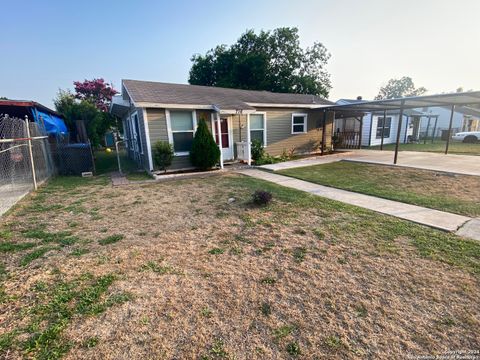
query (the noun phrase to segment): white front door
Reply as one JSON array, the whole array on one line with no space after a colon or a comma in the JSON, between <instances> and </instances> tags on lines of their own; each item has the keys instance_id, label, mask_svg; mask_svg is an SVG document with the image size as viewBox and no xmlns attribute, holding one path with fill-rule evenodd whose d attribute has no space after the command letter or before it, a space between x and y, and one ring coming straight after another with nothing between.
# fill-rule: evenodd
<instances>
[{"instance_id":1,"label":"white front door","mask_svg":"<svg viewBox=\"0 0 480 360\"><path fill-rule=\"evenodd\" d=\"M221 118L220 120L222 147L222 153L224 161L229 160L233 160L234 156L233 149L232 133L231 118ZM214 125L212 127L215 140L218 146L219 141L218 136L218 124L216 120L213 120Z\"/></svg>"}]
</instances>

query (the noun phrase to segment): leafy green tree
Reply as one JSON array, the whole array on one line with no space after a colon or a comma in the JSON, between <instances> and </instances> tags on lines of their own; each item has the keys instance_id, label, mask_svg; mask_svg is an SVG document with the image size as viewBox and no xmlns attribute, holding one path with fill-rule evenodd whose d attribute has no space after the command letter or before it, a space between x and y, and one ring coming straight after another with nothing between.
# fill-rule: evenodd
<instances>
[{"instance_id":1,"label":"leafy green tree","mask_svg":"<svg viewBox=\"0 0 480 360\"><path fill-rule=\"evenodd\" d=\"M174 155L174 151L172 145L165 141L157 141L153 147L153 159L155 163L159 168L165 172L169 166L171 166L173 159Z\"/></svg>"},{"instance_id":2,"label":"leafy green tree","mask_svg":"<svg viewBox=\"0 0 480 360\"><path fill-rule=\"evenodd\" d=\"M6 97L0 97L0 100L8 100L8 98Z\"/></svg>"},{"instance_id":3,"label":"leafy green tree","mask_svg":"<svg viewBox=\"0 0 480 360\"><path fill-rule=\"evenodd\" d=\"M220 157L220 151L212 135L208 129L205 119L200 119L192 144L192 147L190 153L190 158L193 165L203 170L211 168L219 161Z\"/></svg>"},{"instance_id":4,"label":"leafy green tree","mask_svg":"<svg viewBox=\"0 0 480 360\"><path fill-rule=\"evenodd\" d=\"M115 125L115 119L107 113L101 111L92 103L86 100L78 101L73 94L69 91L60 90L54 102L56 110L65 117L65 122L71 134L75 136L77 130L76 125L76 120L83 120L86 129L87 135L93 145L98 146L106 131L110 128Z\"/></svg>"},{"instance_id":5,"label":"leafy green tree","mask_svg":"<svg viewBox=\"0 0 480 360\"><path fill-rule=\"evenodd\" d=\"M405 76L399 79L390 79L386 85L380 89L379 93L375 98L375 100L389 99L396 98L412 96L418 96L423 94L428 90L423 87L415 88L413 80L409 77Z\"/></svg>"},{"instance_id":6,"label":"leafy green tree","mask_svg":"<svg viewBox=\"0 0 480 360\"><path fill-rule=\"evenodd\" d=\"M252 29L245 32L232 46L220 45L210 50L204 55L196 54L191 59L193 63L190 71L189 84L257 90L266 90L276 92L298 93L319 95L327 97L331 88L330 75L325 68L330 56L325 46L320 43L316 43L311 47L304 49L300 47L298 28L277 28L272 31L262 31L257 35Z\"/></svg>"}]
</instances>

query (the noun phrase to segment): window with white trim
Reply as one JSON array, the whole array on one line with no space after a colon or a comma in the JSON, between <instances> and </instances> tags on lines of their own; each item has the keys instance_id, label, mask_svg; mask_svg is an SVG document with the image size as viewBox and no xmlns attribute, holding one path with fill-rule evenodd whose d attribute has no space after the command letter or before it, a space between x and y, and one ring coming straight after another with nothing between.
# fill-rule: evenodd
<instances>
[{"instance_id":1,"label":"window with white trim","mask_svg":"<svg viewBox=\"0 0 480 360\"><path fill-rule=\"evenodd\" d=\"M169 111L169 123L171 134L171 143L173 144L175 155L188 155L191 149L195 130L196 126L196 121L194 112L190 111Z\"/></svg>"},{"instance_id":2,"label":"window with white trim","mask_svg":"<svg viewBox=\"0 0 480 360\"><path fill-rule=\"evenodd\" d=\"M386 117L385 126L384 128L384 117L378 117L376 133L376 139L381 139L382 137L382 131L383 133L383 137L385 138L389 138L390 136L391 122L392 118L390 117Z\"/></svg>"},{"instance_id":3,"label":"window with white trim","mask_svg":"<svg viewBox=\"0 0 480 360\"><path fill-rule=\"evenodd\" d=\"M249 119L250 117L250 139L253 143L254 140L258 140L263 144L261 145L266 146L266 123L265 114L261 113L257 113L253 114L250 114Z\"/></svg>"},{"instance_id":4,"label":"window with white trim","mask_svg":"<svg viewBox=\"0 0 480 360\"><path fill-rule=\"evenodd\" d=\"M306 133L307 131L307 114L303 113L293 113L292 116L292 126L291 133L293 134L297 134Z\"/></svg>"}]
</instances>

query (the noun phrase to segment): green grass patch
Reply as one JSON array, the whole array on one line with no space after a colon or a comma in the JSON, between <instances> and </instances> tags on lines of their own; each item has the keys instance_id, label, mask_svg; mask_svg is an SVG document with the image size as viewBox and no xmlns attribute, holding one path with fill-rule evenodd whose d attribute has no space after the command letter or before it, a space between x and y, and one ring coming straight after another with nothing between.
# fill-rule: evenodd
<instances>
[{"instance_id":1,"label":"green grass patch","mask_svg":"<svg viewBox=\"0 0 480 360\"><path fill-rule=\"evenodd\" d=\"M29 264L33 261L43 256L48 252L55 249L56 248L45 246L47 247L41 247L36 249L31 252L28 253L21 258L20 263L21 266L25 266Z\"/></svg>"},{"instance_id":2,"label":"green grass patch","mask_svg":"<svg viewBox=\"0 0 480 360\"><path fill-rule=\"evenodd\" d=\"M466 175L450 176L452 175L426 170L411 169L342 161L333 163L283 170L278 172L284 175L323 185L411 204L473 217L480 216L480 202L478 197L472 189L480 189L480 178ZM456 189L461 195L454 194L450 189ZM468 180L468 185L463 184Z\"/></svg>"},{"instance_id":3,"label":"green grass patch","mask_svg":"<svg viewBox=\"0 0 480 360\"><path fill-rule=\"evenodd\" d=\"M127 174L126 177L128 180L133 181L140 181L151 180L153 179L151 175L148 172L144 171L142 172L132 172Z\"/></svg>"},{"instance_id":4,"label":"green grass patch","mask_svg":"<svg viewBox=\"0 0 480 360\"><path fill-rule=\"evenodd\" d=\"M115 243L123 239L124 239L124 235L119 234L116 234L109 236L99 240L100 241L98 241L100 245L106 245Z\"/></svg>"},{"instance_id":5,"label":"green grass patch","mask_svg":"<svg viewBox=\"0 0 480 360\"><path fill-rule=\"evenodd\" d=\"M225 250L221 248L213 248L209 250L208 253L212 255L216 255L223 254Z\"/></svg>"},{"instance_id":6,"label":"green grass patch","mask_svg":"<svg viewBox=\"0 0 480 360\"><path fill-rule=\"evenodd\" d=\"M4 354L7 349L16 348L20 350L30 358L41 359L59 359L69 351L74 344L63 337L63 332L74 317L96 315L115 305L129 300L130 296L126 294L105 295L112 284L115 280L115 276L111 275L96 277L89 274L85 274L69 282L58 280L49 285L45 284L35 287L36 298L34 300L35 304L30 308L30 322L26 328L17 329L10 335L4 337L3 341L4 345L1 349ZM98 339L90 338L83 345L87 347L93 347L98 343ZM24 331L24 341L15 341L15 337Z\"/></svg>"},{"instance_id":7,"label":"green grass patch","mask_svg":"<svg viewBox=\"0 0 480 360\"><path fill-rule=\"evenodd\" d=\"M96 171L96 175L107 174L111 172L117 172L118 168L117 153L114 151L108 153L105 151L96 151L94 154ZM121 164L122 172L127 173L134 172L138 170L138 165L132 160L127 156L127 151L120 151L119 155Z\"/></svg>"},{"instance_id":8,"label":"green grass patch","mask_svg":"<svg viewBox=\"0 0 480 360\"><path fill-rule=\"evenodd\" d=\"M23 236L27 238L31 238L40 240L44 243L56 243L62 246L69 246L74 244L80 240L77 236L72 236L71 232L65 231L58 232L54 233L49 232L42 229L31 229L23 232Z\"/></svg>"},{"instance_id":9,"label":"green grass patch","mask_svg":"<svg viewBox=\"0 0 480 360\"><path fill-rule=\"evenodd\" d=\"M37 246L37 244L32 242L23 242L19 243L11 242L4 242L0 243L0 253L5 253L21 251L27 250Z\"/></svg>"}]
</instances>

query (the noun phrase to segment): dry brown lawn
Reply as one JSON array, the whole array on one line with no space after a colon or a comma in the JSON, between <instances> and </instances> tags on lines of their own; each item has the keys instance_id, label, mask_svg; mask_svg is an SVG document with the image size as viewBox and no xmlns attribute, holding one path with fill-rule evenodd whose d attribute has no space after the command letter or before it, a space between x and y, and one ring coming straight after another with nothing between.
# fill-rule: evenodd
<instances>
[{"instance_id":1,"label":"dry brown lawn","mask_svg":"<svg viewBox=\"0 0 480 360\"><path fill-rule=\"evenodd\" d=\"M7 359L27 358L108 359L243 359L405 358L409 355L441 354L448 350L480 350L480 305L479 300L480 248L478 244L441 232L251 179L232 174L191 180L113 187L99 178L63 184L61 178L25 200L1 221L3 286L0 320L0 357ZM273 204L256 208L250 202L250 195L256 188L269 189L274 195ZM47 252L28 256L45 247ZM29 244L30 248L20 248L19 244Z\"/></svg>"}]
</instances>

